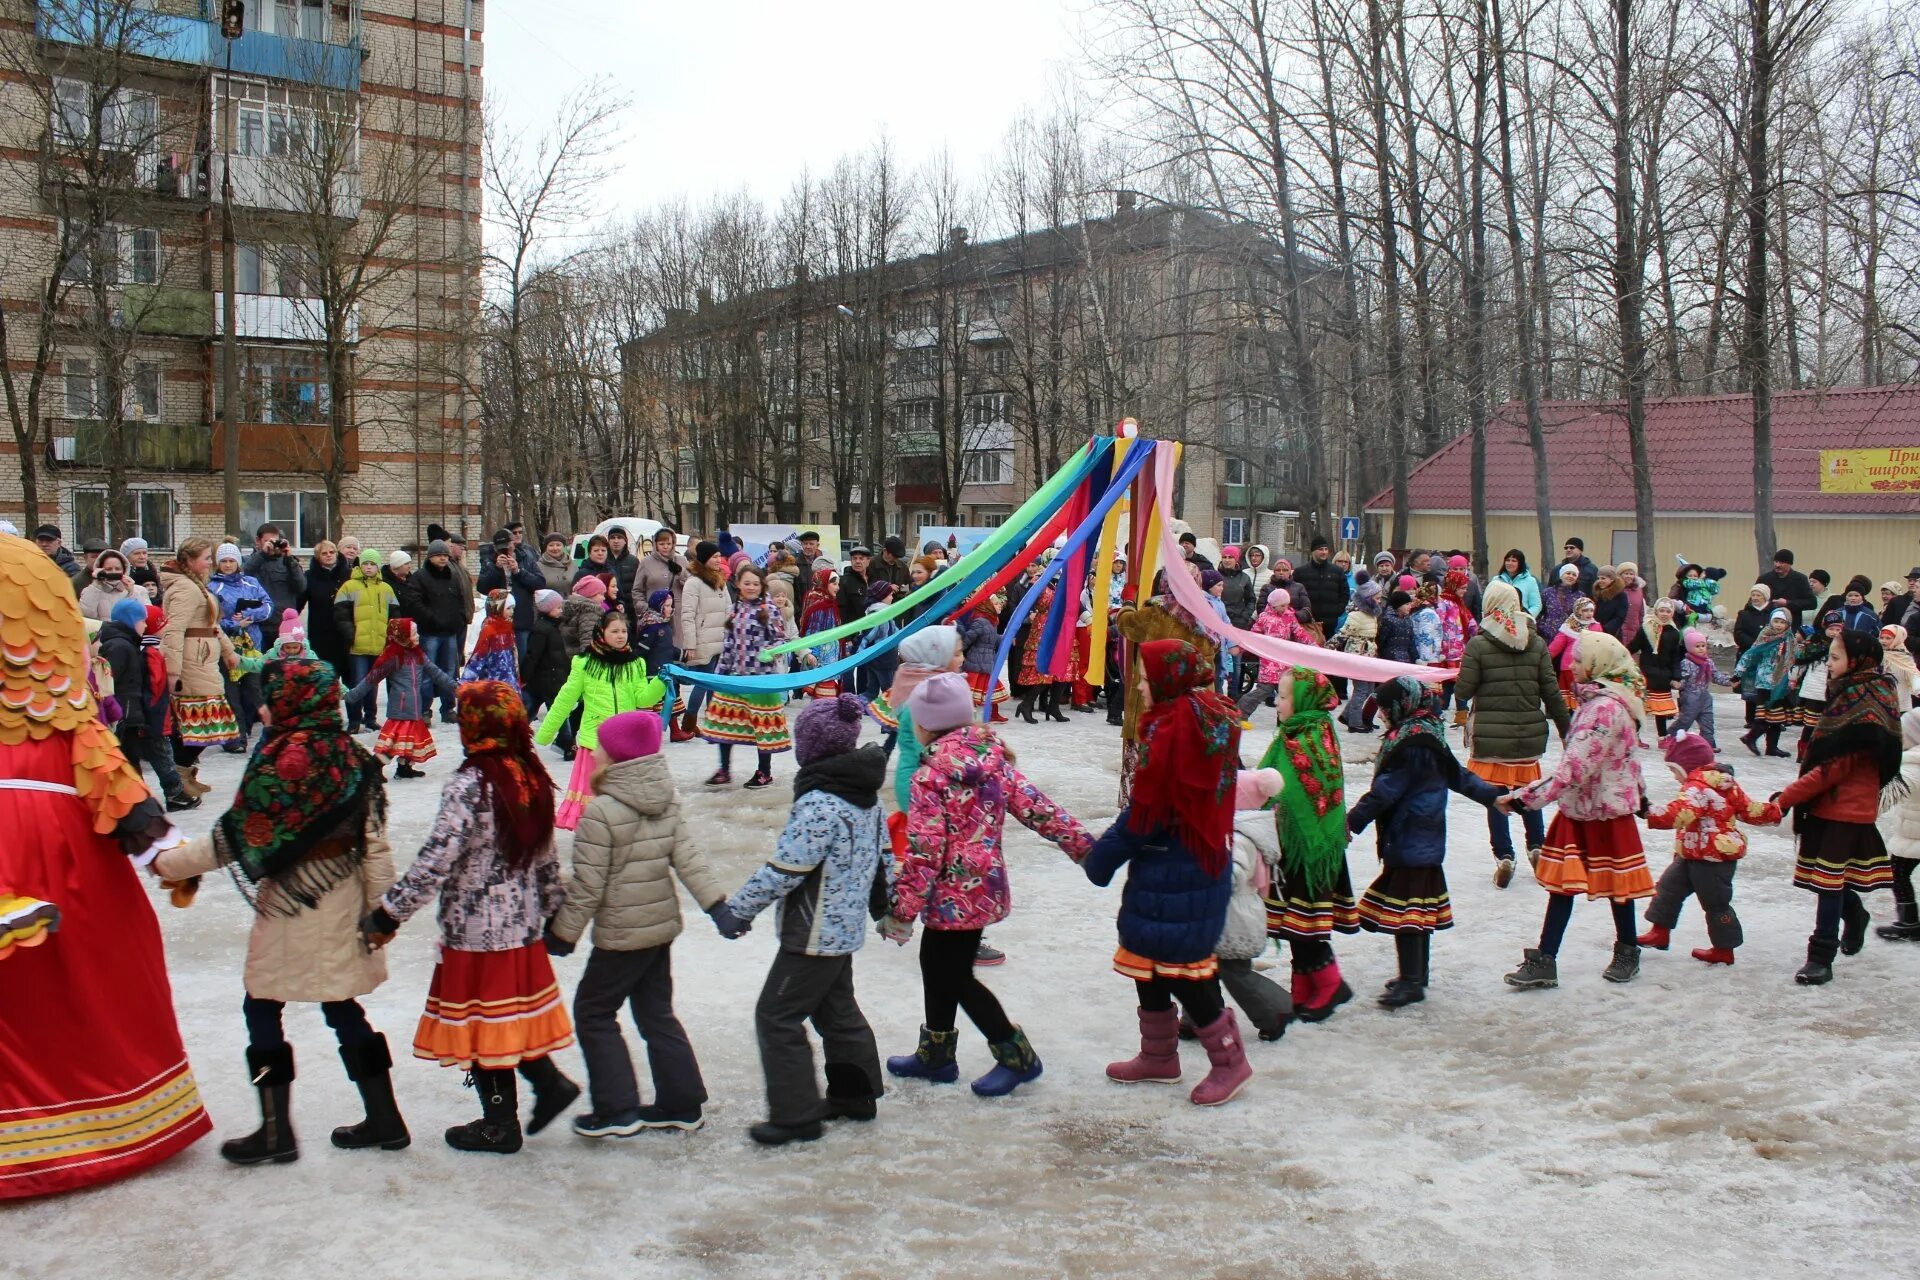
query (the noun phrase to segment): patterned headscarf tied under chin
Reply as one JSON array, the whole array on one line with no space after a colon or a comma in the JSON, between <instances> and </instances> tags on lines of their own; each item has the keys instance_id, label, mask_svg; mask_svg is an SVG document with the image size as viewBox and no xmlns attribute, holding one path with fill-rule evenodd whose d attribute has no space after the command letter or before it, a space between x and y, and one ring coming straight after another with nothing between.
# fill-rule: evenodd
<instances>
[{"instance_id":1,"label":"patterned headscarf tied under chin","mask_svg":"<svg viewBox=\"0 0 1920 1280\"><path fill-rule=\"evenodd\" d=\"M1195 646L1180 640L1156 640L1140 645L1140 659L1154 702L1140 715L1138 765L1132 790L1130 825L1135 832L1168 831L1186 847L1205 874L1215 878L1225 870L1229 858L1239 746L1239 715L1235 705L1213 691L1213 662Z\"/></svg>"},{"instance_id":2,"label":"patterned headscarf tied under chin","mask_svg":"<svg viewBox=\"0 0 1920 1280\"><path fill-rule=\"evenodd\" d=\"M1517 652L1524 649L1528 643L1531 626L1530 616L1525 611L1518 591L1512 584L1497 579L1487 585L1483 594L1481 630L1506 649Z\"/></svg>"},{"instance_id":3,"label":"patterned headscarf tied under chin","mask_svg":"<svg viewBox=\"0 0 1920 1280\"><path fill-rule=\"evenodd\" d=\"M1592 684L1600 692L1618 698L1629 710L1636 725L1645 720L1644 698L1647 688L1646 681L1633 657L1619 640L1603 631L1588 631L1582 633L1575 647L1572 674L1576 685Z\"/></svg>"},{"instance_id":4,"label":"patterned headscarf tied under chin","mask_svg":"<svg viewBox=\"0 0 1920 1280\"><path fill-rule=\"evenodd\" d=\"M1377 708L1388 726L1376 764L1376 773L1402 745L1421 738L1431 738L1445 750L1445 727L1440 715L1441 696L1435 689L1412 677L1403 676L1379 686L1375 692Z\"/></svg>"},{"instance_id":5,"label":"patterned headscarf tied under chin","mask_svg":"<svg viewBox=\"0 0 1920 1280\"><path fill-rule=\"evenodd\" d=\"M553 782L534 750L529 716L516 690L502 681L483 681L461 685L458 694L458 720L466 758L460 768L479 772L495 816L496 833L509 866L524 866L551 841L554 819Z\"/></svg>"},{"instance_id":6,"label":"patterned headscarf tied under chin","mask_svg":"<svg viewBox=\"0 0 1920 1280\"><path fill-rule=\"evenodd\" d=\"M214 841L243 895L260 915L289 916L309 907L355 872L364 857L363 822L351 821L371 804L377 817L384 817L384 788L379 763L344 730L339 680L332 666L315 658L269 662L262 670L262 688L272 721L260 750L248 761L232 806L216 823ZM337 837L345 841L344 850L313 857L316 844Z\"/></svg>"}]
</instances>

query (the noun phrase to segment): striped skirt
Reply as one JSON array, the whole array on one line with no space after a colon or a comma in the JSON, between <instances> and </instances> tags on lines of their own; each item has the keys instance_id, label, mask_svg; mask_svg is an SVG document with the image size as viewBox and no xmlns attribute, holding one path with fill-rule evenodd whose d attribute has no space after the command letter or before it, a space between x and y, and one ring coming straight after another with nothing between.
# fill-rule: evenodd
<instances>
[{"instance_id":1,"label":"striped skirt","mask_svg":"<svg viewBox=\"0 0 1920 1280\"><path fill-rule=\"evenodd\" d=\"M1467 763L1468 770L1477 776L1494 785L1515 788L1531 784L1541 778L1542 770L1538 760L1519 762L1501 762L1480 760L1470 758Z\"/></svg>"},{"instance_id":2,"label":"striped skirt","mask_svg":"<svg viewBox=\"0 0 1920 1280\"><path fill-rule=\"evenodd\" d=\"M965 679L971 691L973 704L977 708L983 707L990 696L995 703L1004 702L1011 696L1004 681L995 678L991 672L965 672Z\"/></svg>"},{"instance_id":3,"label":"striped skirt","mask_svg":"<svg viewBox=\"0 0 1920 1280\"><path fill-rule=\"evenodd\" d=\"M739 694L715 692L708 698L702 710L698 730L703 739L718 744L744 745L760 751L783 752L791 749L793 744L782 695Z\"/></svg>"},{"instance_id":4,"label":"striped skirt","mask_svg":"<svg viewBox=\"0 0 1920 1280\"><path fill-rule=\"evenodd\" d=\"M1651 716L1672 718L1678 715L1677 699L1671 691L1662 692L1650 691L1643 698L1645 710Z\"/></svg>"},{"instance_id":5,"label":"striped skirt","mask_svg":"<svg viewBox=\"0 0 1920 1280\"><path fill-rule=\"evenodd\" d=\"M1334 879L1320 895L1311 894L1282 868L1265 902L1268 936L1299 941L1325 940L1334 932L1357 933L1360 927L1360 912L1353 893L1348 869L1343 860Z\"/></svg>"},{"instance_id":6,"label":"striped skirt","mask_svg":"<svg viewBox=\"0 0 1920 1280\"><path fill-rule=\"evenodd\" d=\"M1114 971L1137 982L1149 982L1159 979L1202 981L1216 977L1218 973L1217 957L1209 956L1200 961L1179 963L1151 960L1120 946L1116 951L1113 962Z\"/></svg>"},{"instance_id":7,"label":"striped skirt","mask_svg":"<svg viewBox=\"0 0 1920 1280\"><path fill-rule=\"evenodd\" d=\"M1558 811L1546 832L1535 870L1536 879L1550 894L1577 895L1621 901L1652 897L1655 886L1646 861L1638 823L1632 815L1600 820L1575 820Z\"/></svg>"},{"instance_id":8,"label":"striped skirt","mask_svg":"<svg viewBox=\"0 0 1920 1280\"><path fill-rule=\"evenodd\" d=\"M1430 933L1453 927L1453 916L1443 867L1386 867L1363 895L1358 910L1361 926L1369 931L1384 933L1416 932Z\"/></svg>"},{"instance_id":9,"label":"striped skirt","mask_svg":"<svg viewBox=\"0 0 1920 1280\"><path fill-rule=\"evenodd\" d=\"M1876 824L1839 821L1808 816L1800 833L1792 881L1794 885L1814 892L1828 892L1849 889L1861 894L1892 886L1892 865Z\"/></svg>"},{"instance_id":10,"label":"striped skirt","mask_svg":"<svg viewBox=\"0 0 1920 1280\"><path fill-rule=\"evenodd\" d=\"M867 708L870 714L887 730L898 730L898 715L892 706L887 692L883 692L871 700Z\"/></svg>"},{"instance_id":11,"label":"striped skirt","mask_svg":"<svg viewBox=\"0 0 1920 1280\"><path fill-rule=\"evenodd\" d=\"M196 747L218 746L241 740L232 706L225 697L176 695L172 701L172 708L181 741L185 746Z\"/></svg>"},{"instance_id":12,"label":"striped skirt","mask_svg":"<svg viewBox=\"0 0 1920 1280\"><path fill-rule=\"evenodd\" d=\"M390 719L386 722L372 747L375 754L386 759L398 759L411 763L424 763L436 757L437 751L430 727L425 721L415 720Z\"/></svg>"},{"instance_id":13,"label":"striped skirt","mask_svg":"<svg viewBox=\"0 0 1920 1280\"><path fill-rule=\"evenodd\" d=\"M414 1038L414 1057L464 1068L512 1068L520 1062L544 1057L573 1043L573 1030L544 945L537 942L507 951L479 952L443 948Z\"/></svg>"},{"instance_id":14,"label":"striped skirt","mask_svg":"<svg viewBox=\"0 0 1920 1280\"><path fill-rule=\"evenodd\" d=\"M1791 726L1803 723L1803 710L1797 702L1789 700L1776 703L1762 702L1756 704L1754 718L1756 723L1766 726Z\"/></svg>"}]
</instances>

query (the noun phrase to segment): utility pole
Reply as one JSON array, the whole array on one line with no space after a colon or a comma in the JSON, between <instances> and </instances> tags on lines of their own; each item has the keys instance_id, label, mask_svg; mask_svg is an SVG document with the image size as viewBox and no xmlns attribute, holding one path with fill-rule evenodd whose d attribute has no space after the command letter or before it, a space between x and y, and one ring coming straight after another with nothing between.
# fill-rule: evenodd
<instances>
[{"instance_id":1,"label":"utility pole","mask_svg":"<svg viewBox=\"0 0 1920 1280\"><path fill-rule=\"evenodd\" d=\"M236 248L233 223L231 178L233 118L231 83L233 43L244 31L245 0L228 0L222 11L222 33L225 40L225 78L215 108L228 118L221 121L222 153L222 317L223 323L221 361L224 498L226 533L241 533L239 476L238 375L236 335Z\"/></svg>"}]
</instances>

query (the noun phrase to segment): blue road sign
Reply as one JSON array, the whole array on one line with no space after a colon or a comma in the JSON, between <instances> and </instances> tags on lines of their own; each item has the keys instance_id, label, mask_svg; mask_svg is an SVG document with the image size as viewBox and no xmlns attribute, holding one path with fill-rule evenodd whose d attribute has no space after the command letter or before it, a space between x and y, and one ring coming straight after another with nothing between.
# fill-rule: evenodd
<instances>
[{"instance_id":1,"label":"blue road sign","mask_svg":"<svg viewBox=\"0 0 1920 1280\"><path fill-rule=\"evenodd\" d=\"M1358 541L1361 536L1361 519L1356 516L1342 516L1339 523L1340 536L1343 541Z\"/></svg>"}]
</instances>

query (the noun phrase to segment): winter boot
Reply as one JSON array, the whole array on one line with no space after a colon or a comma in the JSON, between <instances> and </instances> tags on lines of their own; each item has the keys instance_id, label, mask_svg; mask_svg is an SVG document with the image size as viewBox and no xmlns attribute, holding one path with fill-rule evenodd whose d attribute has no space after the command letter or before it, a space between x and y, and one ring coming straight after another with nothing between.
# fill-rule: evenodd
<instances>
[{"instance_id":1,"label":"winter boot","mask_svg":"<svg viewBox=\"0 0 1920 1280\"><path fill-rule=\"evenodd\" d=\"M1044 1067L1021 1029L1016 1026L1009 1040L993 1043L989 1046L996 1063L994 1068L971 1084L972 1091L980 1097L1001 1097L1012 1093L1018 1086L1029 1083L1041 1076Z\"/></svg>"},{"instance_id":2,"label":"winter boot","mask_svg":"<svg viewBox=\"0 0 1920 1280\"><path fill-rule=\"evenodd\" d=\"M1245 1051L1234 1010L1228 1007L1214 1022L1200 1029L1200 1039L1206 1049L1211 1066L1209 1073L1190 1093L1190 1101L1199 1106L1218 1106L1232 1100L1251 1079L1252 1073Z\"/></svg>"},{"instance_id":3,"label":"winter boot","mask_svg":"<svg viewBox=\"0 0 1920 1280\"><path fill-rule=\"evenodd\" d=\"M476 1068L471 1074L472 1082L479 1094L483 1113L480 1119L445 1130L445 1139L448 1145L458 1150L507 1154L518 1152L522 1145L522 1134L517 1114L517 1091L514 1072L510 1069Z\"/></svg>"},{"instance_id":4,"label":"winter boot","mask_svg":"<svg viewBox=\"0 0 1920 1280\"><path fill-rule=\"evenodd\" d=\"M1857 955L1863 948L1872 917L1855 894L1843 898L1843 925L1839 947L1840 954L1847 956Z\"/></svg>"},{"instance_id":5,"label":"winter boot","mask_svg":"<svg viewBox=\"0 0 1920 1280\"><path fill-rule=\"evenodd\" d=\"M1823 985L1833 980L1832 963L1837 951L1837 943L1830 941L1825 941L1816 937L1809 939L1806 963L1795 975L1796 984L1811 986Z\"/></svg>"},{"instance_id":6,"label":"winter boot","mask_svg":"<svg viewBox=\"0 0 1920 1280\"><path fill-rule=\"evenodd\" d=\"M394 775L396 779L411 779L425 776L423 772L415 769L409 761L403 759L398 764Z\"/></svg>"},{"instance_id":7,"label":"winter boot","mask_svg":"<svg viewBox=\"0 0 1920 1280\"><path fill-rule=\"evenodd\" d=\"M194 765L179 770L183 791L190 796L198 797L210 793L212 788L201 782L198 776L198 766Z\"/></svg>"},{"instance_id":8,"label":"winter boot","mask_svg":"<svg viewBox=\"0 0 1920 1280\"><path fill-rule=\"evenodd\" d=\"M1769 728L1766 732L1767 743L1766 756L1776 758L1791 758L1792 753L1779 750L1778 744L1782 731L1782 727L1775 726Z\"/></svg>"},{"instance_id":9,"label":"winter boot","mask_svg":"<svg viewBox=\"0 0 1920 1280\"><path fill-rule=\"evenodd\" d=\"M1523 963L1517 970L1504 976L1504 982L1519 989L1540 989L1557 987L1557 964L1555 956L1543 955L1537 948L1524 948L1523 953Z\"/></svg>"},{"instance_id":10,"label":"winter boot","mask_svg":"<svg viewBox=\"0 0 1920 1280\"><path fill-rule=\"evenodd\" d=\"M697 737L696 716L693 712L686 712L682 715L672 736L672 741L689 741Z\"/></svg>"},{"instance_id":11,"label":"winter boot","mask_svg":"<svg viewBox=\"0 0 1920 1280\"><path fill-rule=\"evenodd\" d=\"M1646 932L1637 937L1637 944L1641 947L1666 951L1670 945L1670 928L1650 923Z\"/></svg>"},{"instance_id":12,"label":"winter boot","mask_svg":"<svg viewBox=\"0 0 1920 1280\"><path fill-rule=\"evenodd\" d=\"M1694 948L1690 953L1693 958L1708 964L1718 964L1732 966L1735 962L1735 955L1732 949L1719 947Z\"/></svg>"},{"instance_id":13,"label":"winter boot","mask_svg":"<svg viewBox=\"0 0 1920 1280\"><path fill-rule=\"evenodd\" d=\"M1321 968L1307 974L1307 993L1305 1003L1296 1002L1295 1010L1297 1019L1307 1022L1318 1023L1330 1017L1337 1007L1351 1000L1354 994L1341 975L1337 960L1332 960Z\"/></svg>"},{"instance_id":14,"label":"winter boot","mask_svg":"<svg viewBox=\"0 0 1920 1280\"><path fill-rule=\"evenodd\" d=\"M1426 985L1425 962L1429 934L1411 932L1402 932L1395 935L1400 971L1399 976L1388 983L1378 1002L1383 1008L1398 1008L1425 1000Z\"/></svg>"},{"instance_id":15,"label":"winter boot","mask_svg":"<svg viewBox=\"0 0 1920 1280\"><path fill-rule=\"evenodd\" d=\"M1181 1076L1177 1032L1180 1016L1174 1009L1152 1010L1140 1007L1138 1014L1141 1042L1140 1054L1129 1060L1112 1063L1105 1068L1109 1080L1124 1083L1158 1082L1177 1083Z\"/></svg>"},{"instance_id":16,"label":"winter boot","mask_svg":"<svg viewBox=\"0 0 1920 1280\"><path fill-rule=\"evenodd\" d=\"M1035 688L1031 686L1026 686L1021 689L1018 708L1016 712L1018 718L1029 724L1038 724L1033 713L1036 694Z\"/></svg>"},{"instance_id":17,"label":"winter boot","mask_svg":"<svg viewBox=\"0 0 1920 1280\"><path fill-rule=\"evenodd\" d=\"M768 1146L776 1146L798 1141L812 1141L822 1137L822 1123L817 1119L790 1124L768 1121L757 1123L749 1127L749 1136L755 1143Z\"/></svg>"},{"instance_id":18,"label":"winter boot","mask_svg":"<svg viewBox=\"0 0 1920 1280\"><path fill-rule=\"evenodd\" d=\"M1603 970L1603 978L1611 982L1624 983L1631 981L1640 971L1640 948L1636 943L1616 942L1613 948L1611 963Z\"/></svg>"},{"instance_id":19,"label":"winter boot","mask_svg":"<svg viewBox=\"0 0 1920 1280\"><path fill-rule=\"evenodd\" d=\"M1048 686L1044 707L1047 720L1063 723L1068 722L1068 717L1060 712L1060 704L1066 698L1069 686L1057 682Z\"/></svg>"},{"instance_id":20,"label":"winter boot","mask_svg":"<svg viewBox=\"0 0 1920 1280\"><path fill-rule=\"evenodd\" d=\"M1882 939L1889 941L1920 941L1920 907L1911 902L1896 903L1895 921L1878 927L1873 932Z\"/></svg>"},{"instance_id":21,"label":"winter boot","mask_svg":"<svg viewBox=\"0 0 1920 1280\"><path fill-rule=\"evenodd\" d=\"M922 1024L918 1046L912 1054L889 1057L886 1064L889 1074L903 1078L921 1078L937 1083L955 1083L959 1077L956 1059L957 1030L933 1031Z\"/></svg>"},{"instance_id":22,"label":"winter boot","mask_svg":"<svg viewBox=\"0 0 1920 1280\"><path fill-rule=\"evenodd\" d=\"M537 1135L581 1096L580 1086L559 1070L549 1057L520 1061L518 1069L534 1091L534 1104L531 1118L525 1129L527 1136Z\"/></svg>"},{"instance_id":23,"label":"winter boot","mask_svg":"<svg viewBox=\"0 0 1920 1280\"><path fill-rule=\"evenodd\" d=\"M383 1034L376 1033L372 1039L340 1047L340 1054L347 1073L358 1089L366 1111L366 1119L357 1125L337 1127L332 1134L333 1145L346 1149L358 1149L376 1146L384 1150L400 1150L410 1145L410 1135L395 1101L391 1081L392 1064L388 1042Z\"/></svg>"},{"instance_id":24,"label":"winter boot","mask_svg":"<svg viewBox=\"0 0 1920 1280\"><path fill-rule=\"evenodd\" d=\"M824 1065L827 1087L825 1101L827 1119L844 1119L863 1122L875 1119L877 1112L877 1100L880 1090L862 1068L850 1063L829 1062Z\"/></svg>"},{"instance_id":25,"label":"winter boot","mask_svg":"<svg viewBox=\"0 0 1920 1280\"><path fill-rule=\"evenodd\" d=\"M290 1122L290 1086L295 1077L293 1051L288 1043L264 1049L249 1046L246 1055L249 1076L258 1093L262 1119L261 1127L248 1136L223 1142L219 1151L223 1158L234 1164L291 1163L299 1158L296 1137Z\"/></svg>"}]
</instances>

